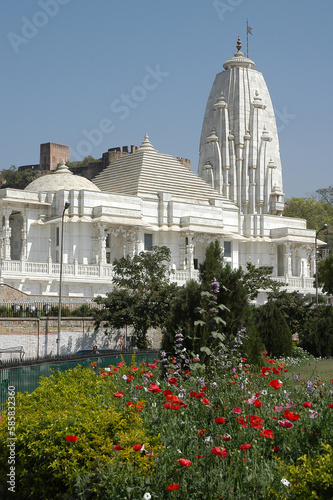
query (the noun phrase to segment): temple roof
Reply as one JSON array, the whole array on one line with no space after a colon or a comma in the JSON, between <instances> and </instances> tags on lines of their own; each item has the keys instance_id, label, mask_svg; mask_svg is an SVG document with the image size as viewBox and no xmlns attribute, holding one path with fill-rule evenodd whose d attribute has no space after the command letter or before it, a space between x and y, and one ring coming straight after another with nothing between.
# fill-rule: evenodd
<instances>
[{"instance_id":1,"label":"temple roof","mask_svg":"<svg viewBox=\"0 0 333 500\"><path fill-rule=\"evenodd\" d=\"M102 191L137 196L156 195L161 192L170 193L174 199L185 199L192 202L199 203L205 202L208 204L210 199L224 199L224 197L177 159L169 155L160 153L153 147L146 133L143 143L136 152L123 156L114 162L92 180Z\"/></svg>"},{"instance_id":2,"label":"temple roof","mask_svg":"<svg viewBox=\"0 0 333 500\"><path fill-rule=\"evenodd\" d=\"M79 190L100 191L100 189L92 182L86 178L81 176L75 175L71 172L64 162L63 162L54 173L42 176L32 181L25 189L26 191L39 192L55 192L63 190L73 190L71 189Z\"/></svg>"}]
</instances>

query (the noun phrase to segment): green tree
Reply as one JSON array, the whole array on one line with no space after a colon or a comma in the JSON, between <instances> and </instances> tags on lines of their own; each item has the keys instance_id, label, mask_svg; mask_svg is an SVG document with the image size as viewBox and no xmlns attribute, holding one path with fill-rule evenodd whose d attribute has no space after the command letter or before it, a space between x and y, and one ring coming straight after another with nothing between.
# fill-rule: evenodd
<instances>
[{"instance_id":1,"label":"green tree","mask_svg":"<svg viewBox=\"0 0 333 500\"><path fill-rule=\"evenodd\" d=\"M90 155L85 157L84 156L83 160L71 162L69 161L66 162L66 165L70 168L85 166L91 163L103 161L100 159L96 159Z\"/></svg>"},{"instance_id":2,"label":"green tree","mask_svg":"<svg viewBox=\"0 0 333 500\"><path fill-rule=\"evenodd\" d=\"M270 355L275 357L286 356L290 356L292 352L292 334L284 317L275 304L273 300L268 300L268 302L255 310L255 326L261 337L266 349Z\"/></svg>"},{"instance_id":3,"label":"green tree","mask_svg":"<svg viewBox=\"0 0 333 500\"><path fill-rule=\"evenodd\" d=\"M308 312L312 306L312 302L309 302L305 297L300 297L296 291L289 293L284 290L280 291L276 291L269 294L269 298L274 301L276 306L283 315L291 331L292 335L296 334L298 335L303 329L305 323L307 319Z\"/></svg>"},{"instance_id":4,"label":"green tree","mask_svg":"<svg viewBox=\"0 0 333 500\"><path fill-rule=\"evenodd\" d=\"M210 243L207 248L205 254L205 259L203 263L199 265L199 277L202 284L204 288L208 288L213 278L218 276L223 268L223 254L218 240L214 240L216 241Z\"/></svg>"},{"instance_id":5,"label":"green tree","mask_svg":"<svg viewBox=\"0 0 333 500\"><path fill-rule=\"evenodd\" d=\"M95 312L95 327L97 328L103 323L106 331L115 328L121 328L127 325L133 325L136 345L141 348L147 348L147 332L149 328L163 327L169 317L171 306L178 288L176 284L170 283L168 263L171 259L171 251L166 247L160 247L154 246L151 252L141 252L133 257L128 256L114 261L114 273L113 282L118 288L107 294L107 298L98 296L95 300L98 304L104 305L104 309Z\"/></svg>"},{"instance_id":6,"label":"green tree","mask_svg":"<svg viewBox=\"0 0 333 500\"><path fill-rule=\"evenodd\" d=\"M5 169L0 172L0 182L2 188L23 189L41 173L38 169L34 169L18 170L13 164L9 169Z\"/></svg>"},{"instance_id":7,"label":"green tree","mask_svg":"<svg viewBox=\"0 0 333 500\"><path fill-rule=\"evenodd\" d=\"M323 292L329 295L333 295L333 255L332 253L324 259L318 262L318 285L322 287Z\"/></svg>"},{"instance_id":8,"label":"green tree","mask_svg":"<svg viewBox=\"0 0 333 500\"><path fill-rule=\"evenodd\" d=\"M333 306L322 305L320 306L314 307L310 310L303 328L300 334L300 346L310 353L316 356L329 357L333 355Z\"/></svg>"}]
</instances>

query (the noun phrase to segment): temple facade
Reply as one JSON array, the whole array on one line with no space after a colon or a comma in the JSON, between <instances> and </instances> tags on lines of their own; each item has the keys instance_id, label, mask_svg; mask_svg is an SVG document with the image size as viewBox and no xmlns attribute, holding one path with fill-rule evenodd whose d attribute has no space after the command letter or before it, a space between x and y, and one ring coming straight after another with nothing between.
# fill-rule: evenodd
<instances>
[{"instance_id":1,"label":"temple facade","mask_svg":"<svg viewBox=\"0 0 333 500\"><path fill-rule=\"evenodd\" d=\"M254 69L255 64L242 53L239 41L235 55L225 62L223 71L216 76L206 107L200 142L200 157L197 175L178 159L157 151L146 134L140 147L130 154L121 156L91 180L72 173L64 163L54 171L35 180L23 190L0 189L0 245L1 281L28 294L44 297L59 296L60 260L63 255L62 297L79 297L85 300L107 293L112 287L113 260L126 255L134 255L142 250L149 251L153 245L165 245L171 249L170 278L182 285L189 279L197 279L199 265L204 260L206 248L211 241L219 240L226 261L235 269L250 262L256 266L272 266L274 278L281 282L288 291L297 290L304 295L315 295L313 286L315 231L307 229L305 220L282 217L284 203L281 165L277 130L272 102L262 74Z\"/></svg>"}]
</instances>

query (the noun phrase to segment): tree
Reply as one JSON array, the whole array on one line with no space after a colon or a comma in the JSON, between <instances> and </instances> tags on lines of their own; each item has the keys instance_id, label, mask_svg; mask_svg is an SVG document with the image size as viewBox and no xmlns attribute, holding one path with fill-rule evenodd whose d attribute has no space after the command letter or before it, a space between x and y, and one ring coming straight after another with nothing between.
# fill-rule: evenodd
<instances>
[{"instance_id":1,"label":"tree","mask_svg":"<svg viewBox=\"0 0 333 500\"><path fill-rule=\"evenodd\" d=\"M268 300L268 302L255 310L255 326L259 333L262 339L266 349L270 355L275 357L286 356L290 356L292 351L292 334L284 317L275 304L273 300Z\"/></svg>"},{"instance_id":2,"label":"tree","mask_svg":"<svg viewBox=\"0 0 333 500\"><path fill-rule=\"evenodd\" d=\"M329 295L333 295L333 254L331 253L328 257L318 262L317 273L318 271L318 285L322 287L323 292Z\"/></svg>"},{"instance_id":3,"label":"tree","mask_svg":"<svg viewBox=\"0 0 333 500\"><path fill-rule=\"evenodd\" d=\"M107 294L106 298L98 297L94 300L99 304L105 305L102 311L95 311L95 327L98 328L103 323L107 332L114 327L118 329L133 324L136 345L141 348L147 348L147 332L150 327L156 328L164 325L169 316L172 303L178 288L176 284L170 283L168 265L171 259L171 251L166 247L160 247L154 246L151 252L141 252L133 257L128 256L114 261L114 272L113 283L119 287Z\"/></svg>"},{"instance_id":4,"label":"tree","mask_svg":"<svg viewBox=\"0 0 333 500\"><path fill-rule=\"evenodd\" d=\"M41 172L37 169L33 169L17 170L13 164L9 169L5 169L0 172L0 182L2 188L23 189L35 179Z\"/></svg>"},{"instance_id":5,"label":"tree","mask_svg":"<svg viewBox=\"0 0 333 500\"><path fill-rule=\"evenodd\" d=\"M90 163L100 162L103 160L101 159L96 159L90 155L85 157L84 156L83 160L71 162L67 161L66 163L69 168L79 167L88 165Z\"/></svg>"},{"instance_id":6,"label":"tree","mask_svg":"<svg viewBox=\"0 0 333 500\"><path fill-rule=\"evenodd\" d=\"M223 267L223 254L218 239L208 245L205 255L205 259L203 263L199 265L199 276L200 280L204 287L204 288L208 288L213 278L219 275Z\"/></svg>"},{"instance_id":7,"label":"tree","mask_svg":"<svg viewBox=\"0 0 333 500\"><path fill-rule=\"evenodd\" d=\"M292 335L299 335L302 330L307 319L308 312L312 306L312 302L308 302L307 298L300 297L296 291L289 293L283 290L281 291L276 291L269 294L269 299L274 301L276 306L283 315L291 331Z\"/></svg>"},{"instance_id":8,"label":"tree","mask_svg":"<svg viewBox=\"0 0 333 500\"><path fill-rule=\"evenodd\" d=\"M310 353L316 356L329 357L333 355L333 306L321 305L320 306L314 307L310 310L303 328L300 334L300 346Z\"/></svg>"}]
</instances>

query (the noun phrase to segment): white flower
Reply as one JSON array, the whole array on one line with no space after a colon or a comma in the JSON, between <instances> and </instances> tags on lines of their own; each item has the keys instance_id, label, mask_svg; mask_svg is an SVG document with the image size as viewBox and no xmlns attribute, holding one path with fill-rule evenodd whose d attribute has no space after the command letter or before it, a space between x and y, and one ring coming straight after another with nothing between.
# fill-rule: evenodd
<instances>
[{"instance_id":1,"label":"white flower","mask_svg":"<svg viewBox=\"0 0 333 500\"><path fill-rule=\"evenodd\" d=\"M281 481L281 483L285 485L285 486L289 486L290 482L285 478L282 478Z\"/></svg>"},{"instance_id":2,"label":"white flower","mask_svg":"<svg viewBox=\"0 0 333 500\"><path fill-rule=\"evenodd\" d=\"M261 393L263 396L267 395L267 390L262 390Z\"/></svg>"},{"instance_id":3,"label":"white flower","mask_svg":"<svg viewBox=\"0 0 333 500\"><path fill-rule=\"evenodd\" d=\"M143 497L144 500L150 500L151 498L151 494L148 492L146 492Z\"/></svg>"}]
</instances>

